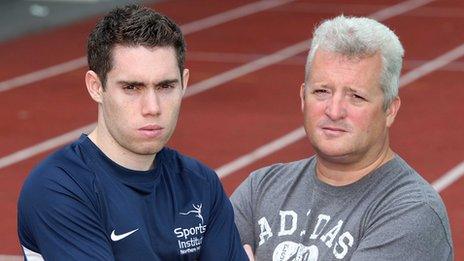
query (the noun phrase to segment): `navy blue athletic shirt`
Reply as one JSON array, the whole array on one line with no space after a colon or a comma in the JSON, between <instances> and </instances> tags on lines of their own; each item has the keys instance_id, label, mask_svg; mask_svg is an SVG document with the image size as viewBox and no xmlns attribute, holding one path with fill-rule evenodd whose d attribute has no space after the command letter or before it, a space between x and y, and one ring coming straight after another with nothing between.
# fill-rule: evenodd
<instances>
[{"instance_id":1,"label":"navy blue athletic shirt","mask_svg":"<svg viewBox=\"0 0 464 261\"><path fill-rule=\"evenodd\" d=\"M233 210L217 176L211 169L191 158L184 156L173 150L166 148L157 153L153 170L145 171L135 171L127 169L115 163L103 154L86 135L82 135L79 140L51 155L33 170L23 185L18 204L18 226L20 242L26 256L41 258L48 260L248 260L239 239L239 235L234 223Z\"/></svg>"}]
</instances>

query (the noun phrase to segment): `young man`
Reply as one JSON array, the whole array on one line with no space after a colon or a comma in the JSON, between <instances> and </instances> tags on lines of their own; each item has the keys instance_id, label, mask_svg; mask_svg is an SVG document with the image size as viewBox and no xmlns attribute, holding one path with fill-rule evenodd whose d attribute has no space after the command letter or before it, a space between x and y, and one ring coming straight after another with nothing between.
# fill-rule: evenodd
<instances>
[{"instance_id":1,"label":"young man","mask_svg":"<svg viewBox=\"0 0 464 261\"><path fill-rule=\"evenodd\" d=\"M325 21L315 30L306 66L305 81L301 86L300 95L306 133L316 153L314 157L290 163L274 165L258 170L250 175L233 194L232 201L242 242L260 260L453 260L453 254L449 223L445 208L437 192L402 159L390 149L388 132L400 107L400 100L398 96L399 80L404 50L396 35L385 26L371 19L340 17Z\"/></svg>"},{"instance_id":2,"label":"young man","mask_svg":"<svg viewBox=\"0 0 464 261\"><path fill-rule=\"evenodd\" d=\"M27 260L247 260L235 226L232 207L214 171L195 160L164 147L175 129L182 98L187 86L189 71L184 68L185 43L179 27L168 18L147 8L133 5L113 10L97 24L88 39L88 61L90 69L84 76L88 92L98 105L98 126L88 135L83 134L77 141L50 156L33 170L23 186L18 205L19 237Z\"/></svg>"}]
</instances>

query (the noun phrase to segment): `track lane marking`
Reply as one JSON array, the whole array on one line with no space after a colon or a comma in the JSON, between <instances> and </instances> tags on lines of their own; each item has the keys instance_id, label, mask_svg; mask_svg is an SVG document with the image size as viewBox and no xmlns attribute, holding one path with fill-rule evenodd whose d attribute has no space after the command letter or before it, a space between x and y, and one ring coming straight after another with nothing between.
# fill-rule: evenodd
<instances>
[{"instance_id":1,"label":"track lane marking","mask_svg":"<svg viewBox=\"0 0 464 261\"><path fill-rule=\"evenodd\" d=\"M296 0L268 0L264 1L259 1L248 4L229 10L225 12L210 16L181 26L182 32L185 34L183 35L192 33L208 28L237 19L243 17L254 14L259 12L277 7L294 1Z\"/></svg>"},{"instance_id":2,"label":"track lane marking","mask_svg":"<svg viewBox=\"0 0 464 261\"><path fill-rule=\"evenodd\" d=\"M58 147L68 143L76 139L83 133L88 133L95 128L96 124L97 123L93 123L77 129L55 137L42 142L35 145L15 152L7 156L0 158L0 169L30 158L41 153Z\"/></svg>"},{"instance_id":3,"label":"track lane marking","mask_svg":"<svg viewBox=\"0 0 464 261\"><path fill-rule=\"evenodd\" d=\"M239 170L248 165L273 153L298 141L306 136L305 131L303 127L300 127L287 134L264 145L259 147L251 152L244 155L228 163L221 166L215 170L217 174L221 179Z\"/></svg>"},{"instance_id":4,"label":"track lane marking","mask_svg":"<svg viewBox=\"0 0 464 261\"><path fill-rule=\"evenodd\" d=\"M371 18L380 21L382 21L407 12L422 6L434 1L436 0L411 0L409 1L405 1L384 9L378 11L369 16Z\"/></svg>"},{"instance_id":5,"label":"track lane marking","mask_svg":"<svg viewBox=\"0 0 464 261\"><path fill-rule=\"evenodd\" d=\"M0 261L23 261L24 259L24 257L23 256L15 255L0 255Z\"/></svg>"},{"instance_id":6,"label":"track lane marking","mask_svg":"<svg viewBox=\"0 0 464 261\"><path fill-rule=\"evenodd\" d=\"M0 92L2 92L30 84L49 78L62 74L76 70L82 68L87 65L86 57L80 57L63 63L52 66L36 71L16 77L0 82Z\"/></svg>"},{"instance_id":7,"label":"track lane marking","mask_svg":"<svg viewBox=\"0 0 464 261\"><path fill-rule=\"evenodd\" d=\"M263 53L248 53L226 52L214 52L194 51L190 51L188 55L190 61L206 62L219 63L230 63L241 64L249 62L267 55ZM306 55L300 54L301 55L294 56L279 63L279 65L288 65L292 66L296 65L300 66L305 65L306 59ZM461 72L464 71L464 62L457 61L453 61L447 65L440 68L440 71L457 71ZM430 60L409 59L411 60L404 60L403 65L403 69L410 70L418 67L424 64Z\"/></svg>"},{"instance_id":8,"label":"track lane marking","mask_svg":"<svg viewBox=\"0 0 464 261\"><path fill-rule=\"evenodd\" d=\"M453 61L458 59L464 55L464 43L459 46L446 53L431 61L426 63L411 71L402 77L402 83L400 84L406 85L425 75L429 74L431 72L443 67Z\"/></svg>"},{"instance_id":9,"label":"track lane marking","mask_svg":"<svg viewBox=\"0 0 464 261\"><path fill-rule=\"evenodd\" d=\"M305 40L280 50L276 52L245 64L224 72L202 81L194 84L186 90L186 98L191 96L211 89L240 77L259 70L287 59L307 50L309 46L309 40Z\"/></svg>"},{"instance_id":10,"label":"track lane marking","mask_svg":"<svg viewBox=\"0 0 464 261\"><path fill-rule=\"evenodd\" d=\"M233 9L188 23L180 26L185 36L186 35L193 33L209 28L243 17L280 6L294 1L296 0L269 0L265 1L259 1L244 5ZM0 82L0 92L6 91L52 77L79 69L85 67L87 64L87 58L84 56L62 63L16 77Z\"/></svg>"},{"instance_id":11,"label":"track lane marking","mask_svg":"<svg viewBox=\"0 0 464 261\"><path fill-rule=\"evenodd\" d=\"M436 191L441 192L452 184L464 175L464 161L462 161L462 162L455 166L455 167L444 174L439 178L432 183L432 185Z\"/></svg>"}]
</instances>

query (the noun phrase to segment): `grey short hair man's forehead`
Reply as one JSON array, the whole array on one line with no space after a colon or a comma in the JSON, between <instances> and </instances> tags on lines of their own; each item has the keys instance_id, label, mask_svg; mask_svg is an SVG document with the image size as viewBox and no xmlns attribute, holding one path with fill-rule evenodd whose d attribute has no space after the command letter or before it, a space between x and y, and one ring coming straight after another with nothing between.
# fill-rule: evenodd
<instances>
[{"instance_id":1,"label":"grey short hair man's forehead","mask_svg":"<svg viewBox=\"0 0 464 261\"><path fill-rule=\"evenodd\" d=\"M306 63L305 80L308 80L311 71L311 67L315 54L318 49L336 53L350 57L363 57L373 55L379 51L382 59L382 69L380 82L382 90L384 94L384 109L388 108L389 104L398 94L400 74L404 55L404 50L397 36L391 29L375 20L364 17L347 17L342 15L334 18L323 21L314 31L310 49Z\"/></svg>"}]
</instances>

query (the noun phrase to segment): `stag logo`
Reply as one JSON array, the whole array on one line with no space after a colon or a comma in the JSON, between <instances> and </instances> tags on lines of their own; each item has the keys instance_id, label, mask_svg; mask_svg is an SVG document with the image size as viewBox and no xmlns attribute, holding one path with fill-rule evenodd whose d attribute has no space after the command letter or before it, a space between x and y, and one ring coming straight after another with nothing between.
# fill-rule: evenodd
<instances>
[{"instance_id":1,"label":"stag logo","mask_svg":"<svg viewBox=\"0 0 464 261\"><path fill-rule=\"evenodd\" d=\"M195 217L197 217L201 220L201 224L205 223L204 222L202 214L201 215L202 204L197 204L199 205L192 204L192 205L194 209L184 213L182 212L179 213L182 215L188 215L193 213L194 215L195 213Z\"/></svg>"}]
</instances>

